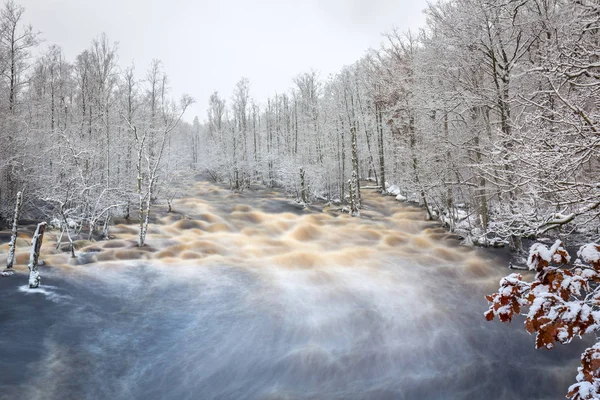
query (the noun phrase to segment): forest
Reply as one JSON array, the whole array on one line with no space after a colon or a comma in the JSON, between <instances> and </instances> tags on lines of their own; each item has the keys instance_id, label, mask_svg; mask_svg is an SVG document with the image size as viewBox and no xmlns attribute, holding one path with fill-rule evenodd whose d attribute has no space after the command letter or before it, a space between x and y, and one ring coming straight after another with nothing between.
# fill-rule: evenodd
<instances>
[{"instance_id":1,"label":"forest","mask_svg":"<svg viewBox=\"0 0 600 400\"><path fill-rule=\"evenodd\" d=\"M440 218L449 229L459 229L474 243L484 245L503 243L522 251L522 238L578 233L584 241L597 238L600 199L597 179L600 88L600 11L596 1L477 1L463 0L439 2L426 9L428 25L418 32L403 33L396 30L386 33L382 48L369 50L363 58L324 80L314 71L298 75L290 92L276 95L262 105L250 99L250 82L240 79L230 100L215 93L210 97L207 126L199 163L217 179L228 181L235 191L255 180L274 186L281 186L306 202L302 182L309 184L308 198L342 203L350 199L349 179L358 177L355 193L360 199L360 184L368 179L394 195L422 204L430 218Z\"/></svg>"},{"instance_id":2,"label":"forest","mask_svg":"<svg viewBox=\"0 0 600 400\"><path fill-rule=\"evenodd\" d=\"M177 102L170 98L168 77L157 59L141 74L132 66L117 66L118 47L102 34L73 60L66 60L59 45L42 46L42 37L27 23L25 10L12 1L5 3L1 16L0 109L4 139L0 145L0 219L10 220L17 192L24 191L24 215L52 217L61 226L99 228L112 218L146 215L151 202L166 202L173 196L175 179L201 171L239 191L256 182L280 188L304 202L350 203L353 196L359 210L361 185L370 184L423 206L430 218L436 218L477 245L505 244L522 251L522 239L546 235L563 236L576 233L582 242L597 238L600 197L598 174L600 79L600 11L595 0L562 0L496 1L454 0L435 3L426 8L427 24L418 32L388 31L380 49L369 49L361 59L324 79L316 70L298 74L290 90L267 99L252 99L249 79L241 78L230 97L215 92L208 100L208 115L189 124L181 116L193 99L187 95Z\"/></svg>"},{"instance_id":3,"label":"forest","mask_svg":"<svg viewBox=\"0 0 600 400\"><path fill-rule=\"evenodd\" d=\"M316 365L339 379L328 393L346 394L354 371L363 376L378 367L378 375L362 381L365 398L378 393L381 375L392 393L408 393L420 383L398 380L409 375L401 358L432 348L443 353L441 380L459 359L463 382L445 381L450 393L461 393L474 374L469 367L497 375L495 364L481 363L481 354L505 358L504 380L481 379L481 389L496 394L515 378L507 364L522 356L522 348L511 342L505 355L467 335L503 338L504 331L484 330L467 318L483 319L481 291L499 274L479 252L441 240L451 232L466 245L509 247L518 269L535 271L535 277L512 274L502 279L497 293L485 296L490 304L484 318L510 322L516 314L525 316L525 329L536 336L536 347L549 349L600 330L600 240L600 3L596 0L443 0L427 5L425 26L417 31L387 30L379 48L366 49L361 59L324 78L317 69L298 73L288 89L263 100L252 96L252 81L241 77L230 95L216 92L201 101L187 94L176 100L162 61L155 59L148 66L120 65L117 40L101 33L72 60L27 22L26 9L10 0L0 10L0 230L13 227L7 249L7 266L24 265L22 248L31 246L29 289L39 289L38 257L41 253L51 282L66 283L81 302L88 301L88 286L51 267L70 253L64 267L143 260L144 266L130 275L82 268L98 298L121 310L140 309L112 325L118 344L108 335L99 341L129 352L130 317L139 319L142 339L154 345L155 336L145 331L146 309L135 301L163 302L151 286L159 281L164 291L173 289L170 307L157 306L153 317L181 327L162 334L185 346L188 365L210 366L223 356L224 377L248 360L257 360L266 372L254 378L254 363L238 372L258 394L275 395L269 379L289 361L289 389L305 395L302 378ZM568 389L568 398L589 399L600 397L600 343L584 351L575 384ZM248 388L221 388L198 368L188 379L218 398L240 398ZM45 222L39 223L30 245L16 227L43 220L54 230L57 247L41 249ZM70 299L57 285L28 292L6 278L3 289ZM255 349L258 341L267 348L246 361L227 340ZM438 312L451 303L465 304L468 317L455 310L449 323ZM212 317L214 338L204 332L191 342L187 335ZM38 306L6 290L0 293L21 309ZM397 333L411 331L414 347L407 350L397 344ZM207 104L207 115L190 117L189 108L196 100ZM438 332L455 338L456 350L437 340ZM356 361L355 370L344 370L339 353ZM199 346L222 347L214 361ZM170 263L181 264L184 278L163 268ZM75 307L71 323L90 322ZM150 345L150 367L163 366ZM435 320L442 328L411 330ZM71 344L46 351L51 360ZM59 343L71 343L51 331L44 334ZM434 399L440 385L424 382ZM59 382L52 373L37 385ZM510 390L544 390L516 384ZM22 335L14 324L5 329L12 335ZM430 377L430 364L415 369ZM282 340L262 343L264 333ZM95 322L78 328L96 333ZM552 364L527 354L538 366ZM84 343L79 350L100 357ZM134 370L131 388L142 382ZM110 389L119 394L128 393L124 386ZM170 321L172 310L186 314ZM201 295L192 291L197 285L207 289ZM340 328L348 342L337 342ZM315 377L315 394L324 388ZM247 294L256 287L269 288L263 292ZM152 387L157 398L165 387ZM570 252L582 245L573 262ZM205 263L208 269L185 269ZM148 374L148 386L158 381ZM369 335L354 331L361 325ZM244 336L249 325L257 329Z\"/></svg>"}]
</instances>

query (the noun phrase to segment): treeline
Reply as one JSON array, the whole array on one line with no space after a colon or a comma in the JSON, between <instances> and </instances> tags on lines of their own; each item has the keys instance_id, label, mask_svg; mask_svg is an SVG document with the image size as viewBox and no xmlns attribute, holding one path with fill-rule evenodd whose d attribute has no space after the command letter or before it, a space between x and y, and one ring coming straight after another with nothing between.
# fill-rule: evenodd
<instances>
[{"instance_id":1,"label":"treeline","mask_svg":"<svg viewBox=\"0 0 600 400\"><path fill-rule=\"evenodd\" d=\"M503 240L520 250L522 239L552 232L570 233L576 231L597 238L600 196L598 152L600 141L600 5L595 0L535 0L509 1L449 0L428 6L426 27L417 34L393 31L385 36L385 44L329 79L321 79L314 71L297 76L294 89L259 104L250 98L250 82L242 78L229 101L215 92L211 97L199 164L217 179L228 181L233 189L241 190L251 181L261 181L269 185L282 187L303 198L302 180L308 186L309 197L343 202L350 198L349 182L354 172L363 181L370 179L385 189L387 183L397 185L408 199L420 202L432 217L439 216L452 229L466 229L475 241ZM351 193L360 200L360 184Z\"/></svg>"},{"instance_id":2,"label":"treeline","mask_svg":"<svg viewBox=\"0 0 600 400\"><path fill-rule=\"evenodd\" d=\"M178 122L192 99L185 95L177 104L169 97L168 79L160 61L154 60L140 80L133 67L119 68L117 45L111 43L105 35L99 36L73 60L67 60L61 48L55 44L42 50L40 34L24 23L24 8L8 0L0 12L0 217L1 222L11 218L17 192L24 191L23 216L52 219L64 229L85 230L91 235L96 227L105 225L111 217L133 217L146 224L151 203L159 193L163 199L169 196L170 184L174 176L191 167L194 160L193 149L187 144L194 139L191 125Z\"/></svg>"},{"instance_id":3,"label":"treeline","mask_svg":"<svg viewBox=\"0 0 600 400\"><path fill-rule=\"evenodd\" d=\"M313 71L297 76L294 89L258 103L250 97L251 83L242 78L229 100L215 92L210 98L206 124L180 124L181 115L192 100L187 96L176 104L169 98L168 81L159 60L152 63L141 79L132 67L118 67L117 47L101 35L73 60L66 60L59 46L40 48L40 35L24 23L24 9L10 1L3 6L0 21L0 220L10 219L17 192L24 190L24 215L53 218L65 227L93 229L115 216L139 218L141 232L154 198L171 199L173 176L199 168L241 190L254 180L283 188L306 202L319 198L327 201L352 202L360 208L360 182L370 180L385 190L388 184L398 186L403 196L422 204L431 217L439 217L452 229L467 230L476 242L501 239L520 249L521 239L551 232L587 234L587 240L597 240L600 205L598 174L600 83L600 6L594 0L523 0L519 2L454 0L428 6L426 27L418 33L389 32L384 45L326 80Z\"/></svg>"}]
</instances>

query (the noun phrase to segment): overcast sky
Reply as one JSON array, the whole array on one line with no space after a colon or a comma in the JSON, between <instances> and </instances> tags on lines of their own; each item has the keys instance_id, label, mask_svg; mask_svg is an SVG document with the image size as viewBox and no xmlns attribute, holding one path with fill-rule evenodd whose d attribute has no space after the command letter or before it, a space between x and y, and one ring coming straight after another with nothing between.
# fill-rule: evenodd
<instances>
[{"instance_id":1,"label":"overcast sky","mask_svg":"<svg viewBox=\"0 0 600 400\"><path fill-rule=\"evenodd\" d=\"M315 68L324 78L359 59L369 47L378 47L382 39L381 33L395 26L402 30L419 28L426 22L422 10L427 5L425 0L142 0L15 0L26 8L24 19L42 33L45 47L51 44L60 44L71 62L75 56L88 47L92 39L105 32L111 42L118 42L119 64L123 68L134 61L140 77L155 57L162 60L169 76L174 97L189 92L198 102L186 117L190 122L196 114L203 121L209 95L216 90L229 100L235 84L242 77L250 78L252 96L260 102L276 92L282 93L292 86L293 76Z\"/></svg>"}]
</instances>

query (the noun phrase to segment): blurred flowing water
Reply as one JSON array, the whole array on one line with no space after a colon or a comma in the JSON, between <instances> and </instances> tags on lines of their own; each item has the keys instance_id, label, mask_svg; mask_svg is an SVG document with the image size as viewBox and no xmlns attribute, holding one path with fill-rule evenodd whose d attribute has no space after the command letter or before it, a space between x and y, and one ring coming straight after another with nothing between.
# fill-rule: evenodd
<instances>
[{"instance_id":1,"label":"blurred flowing water","mask_svg":"<svg viewBox=\"0 0 600 400\"><path fill-rule=\"evenodd\" d=\"M525 333L521 319L509 325L486 322L482 316L488 305L482 296L495 290L499 279L508 272L490 253L459 247L441 229L423 221L422 211L366 191L362 218L298 210L276 194L262 190L237 195L202 181L189 196L174 203L177 214L162 214L151 228L147 249L135 249L135 226L118 225L112 229L117 239L92 243L80 250L77 263L47 245L42 256L48 265L42 268L42 288L29 291L23 267L17 276L0 280L0 399L522 399L563 399L569 384L573 383L583 342L549 351L534 351L533 337Z\"/></svg>"}]
</instances>

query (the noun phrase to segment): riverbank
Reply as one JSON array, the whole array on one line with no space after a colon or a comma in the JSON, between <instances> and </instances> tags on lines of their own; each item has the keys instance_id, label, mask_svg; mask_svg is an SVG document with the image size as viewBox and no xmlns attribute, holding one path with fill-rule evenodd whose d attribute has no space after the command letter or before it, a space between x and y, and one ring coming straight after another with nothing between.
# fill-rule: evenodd
<instances>
[{"instance_id":1,"label":"riverbank","mask_svg":"<svg viewBox=\"0 0 600 400\"><path fill-rule=\"evenodd\" d=\"M563 230L551 230L542 235L519 238L521 250L514 249L509 239L498 236L493 228L497 223L492 219L489 223L492 228L486 233L478 226L482 225L477 220L477 216L463 204L457 204L452 216L435 209L430 210L433 218L442 226L450 232L464 245L491 249L496 252L504 254L510 264L517 266L517 269L527 269L526 262L529 249L534 243L538 242L550 245L560 239L565 245L573 260L577 258L577 252L581 246L590 243L597 243L599 239L598 232L598 227L586 226L576 229L572 227L565 226ZM398 185L390 185L386 184L386 191L384 195L392 197L397 201L422 207L417 200L419 196L415 193L411 196L404 195ZM567 233L563 233L567 228L571 230Z\"/></svg>"}]
</instances>

